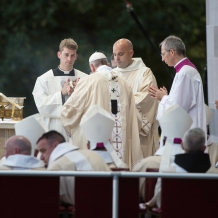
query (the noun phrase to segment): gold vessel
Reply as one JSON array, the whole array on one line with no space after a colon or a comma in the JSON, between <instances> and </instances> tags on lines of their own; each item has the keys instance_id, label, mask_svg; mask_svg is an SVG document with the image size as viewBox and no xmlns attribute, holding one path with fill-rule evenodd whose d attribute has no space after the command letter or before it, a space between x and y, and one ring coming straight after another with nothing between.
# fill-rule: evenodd
<instances>
[{"instance_id":1,"label":"gold vessel","mask_svg":"<svg viewBox=\"0 0 218 218\"><path fill-rule=\"evenodd\" d=\"M13 120L18 121L23 119L23 107L25 97L7 97L2 93L0 93L0 117L2 120L3 122L4 118L8 118Z\"/></svg>"}]
</instances>

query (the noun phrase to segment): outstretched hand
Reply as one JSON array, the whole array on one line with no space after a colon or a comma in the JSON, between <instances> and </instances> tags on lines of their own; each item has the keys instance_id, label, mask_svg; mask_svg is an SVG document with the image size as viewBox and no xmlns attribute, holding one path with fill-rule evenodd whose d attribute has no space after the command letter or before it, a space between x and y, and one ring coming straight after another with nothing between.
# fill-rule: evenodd
<instances>
[{"instance_id":1,"label":"outstretched hand","mask_svg":"<svg viewBox=\"0 0 218 218\"><path fill-rule=\"evenodd\" d=\"M159 89L156 87L152 86L151 85L148 89L149 94L151 97L156 99L160 101L162 100L163 96L168 95L168 93L167 89L163 86L163 87Z\"/></svg>"}]
</instances>

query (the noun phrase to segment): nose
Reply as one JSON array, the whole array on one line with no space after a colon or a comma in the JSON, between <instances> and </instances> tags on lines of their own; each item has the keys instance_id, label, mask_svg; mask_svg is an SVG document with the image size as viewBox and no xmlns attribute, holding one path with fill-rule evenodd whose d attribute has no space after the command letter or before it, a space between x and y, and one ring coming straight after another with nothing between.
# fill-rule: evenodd
<instances>
[{"instance_id":1,"label":"nose","mask_svg":"<svg viewBox=\"0 0 218 218\"><path fill-rule=\"evenodd\" d=\"M119 56L115 55L114 54L114 59L115 61L119 60Z\"/></svg>"}]
</instances>

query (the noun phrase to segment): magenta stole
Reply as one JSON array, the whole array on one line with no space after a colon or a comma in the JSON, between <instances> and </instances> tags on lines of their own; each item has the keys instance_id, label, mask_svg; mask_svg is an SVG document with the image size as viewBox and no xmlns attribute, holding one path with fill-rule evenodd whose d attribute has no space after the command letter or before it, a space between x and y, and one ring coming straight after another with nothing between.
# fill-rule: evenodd
<instances>
[{"instance_id":1,"label":"magenta stole","mask_svg":"<svg viewBox=\"0 0 218 218\"><path fill-rule=\"evenodd\" d=\"M183 66L187 65L192 67L196 69L197 70L196 66L191 62L190 61L187 57L186 59L185 59L179 63L179 64L175 66L176 72L177 73L180 71Z\"/></svg>"}]
</instances>

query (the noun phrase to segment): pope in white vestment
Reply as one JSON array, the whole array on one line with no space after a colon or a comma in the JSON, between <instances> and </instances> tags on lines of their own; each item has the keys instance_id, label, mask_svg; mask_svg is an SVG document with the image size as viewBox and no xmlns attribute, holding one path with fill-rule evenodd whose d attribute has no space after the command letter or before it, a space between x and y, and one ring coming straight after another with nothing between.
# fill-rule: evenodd
<instances>
[{"instance_id":1,"label":"pope in white vestment","mask_svg":"<svg viewBox=\"0 0 218 218\"><path fill-rule=\"evenodd\" d=\"M78 147L72 145L72 144L66 142L58 145L52 152L49 159L48 166L47 170L58 171L110 171L109 167L107 165L104 161L96 152L89 150L78 150ZM63 202L68 203L73 205L75 203L74 200L74 194L75 178L73 177L66 177L66 176L60 178L60 198Z\"/></svg>"},{"instance_id":2,"label":"pope in white vestment","mask_svg":"<svg viewBox=\"0 0 218 218\"><path fill-rule=\"evenodd\" d=\"M110 113L111 113L111 96L113 91L115 90L115 98L117 101L117 114L112 114L115 120L114 130L112 136L112 144L117 154L131 170L143 157L142 151L140 145L137 117L133 95L131 89L127 83L115 74L111 73L112 69L106 65L102 65L96 70L98 71L86 77L81 79L76 87L74 92L63 106L61 118L64 126L68 133L72 135L73 139L73 144L77 145L81 148L87 148L87 140L79 125L82 117L91 106L98 105Z\"/></svg>"},{"instance_id":3,"label":"pope in white vestment","mask_svg":"<svg viewBox=\"0 0 218 218\"><path fill-rule=\"evenodd\" d=\"M159 144L158 127L158 123L156 119L158 104L157 100L151 98L148 92L148 88L151 86L157 87L156 79L150 68L146 67L146 66L141 58L132 58L134 52L132 44L129 40L125 39L121 39L114 43L113 50L114 58L117 64L117 68L114 69L122 79L123 79L131 86L133 93L136 107L138 111L138 116L139 122L141 126L139 134L141 146L143 151L143 156L146 157L153 155L158 148Z\"/></svg>"},{"instance_id":4,"label":"pope in white vestment","mask_svg":"<svg viewBox=\"0 0 218 218\"><path fill-rule=\"evenodd\" d=\"M61 92L64 82L69 78L70 78L72 82L75 78L81 78L88 75L78 70L74 69L66 74L58 68L56 68L58 69L50 70L44 74L37 78L33 92L33 95L37 108L45 123L47 130L55 130L59 132L64 136L66 140L68 140L68 136L67 136L63 126L60 118L62 107L65 102L67 98L63 96Z\"/></svg>"}]
</instances>

